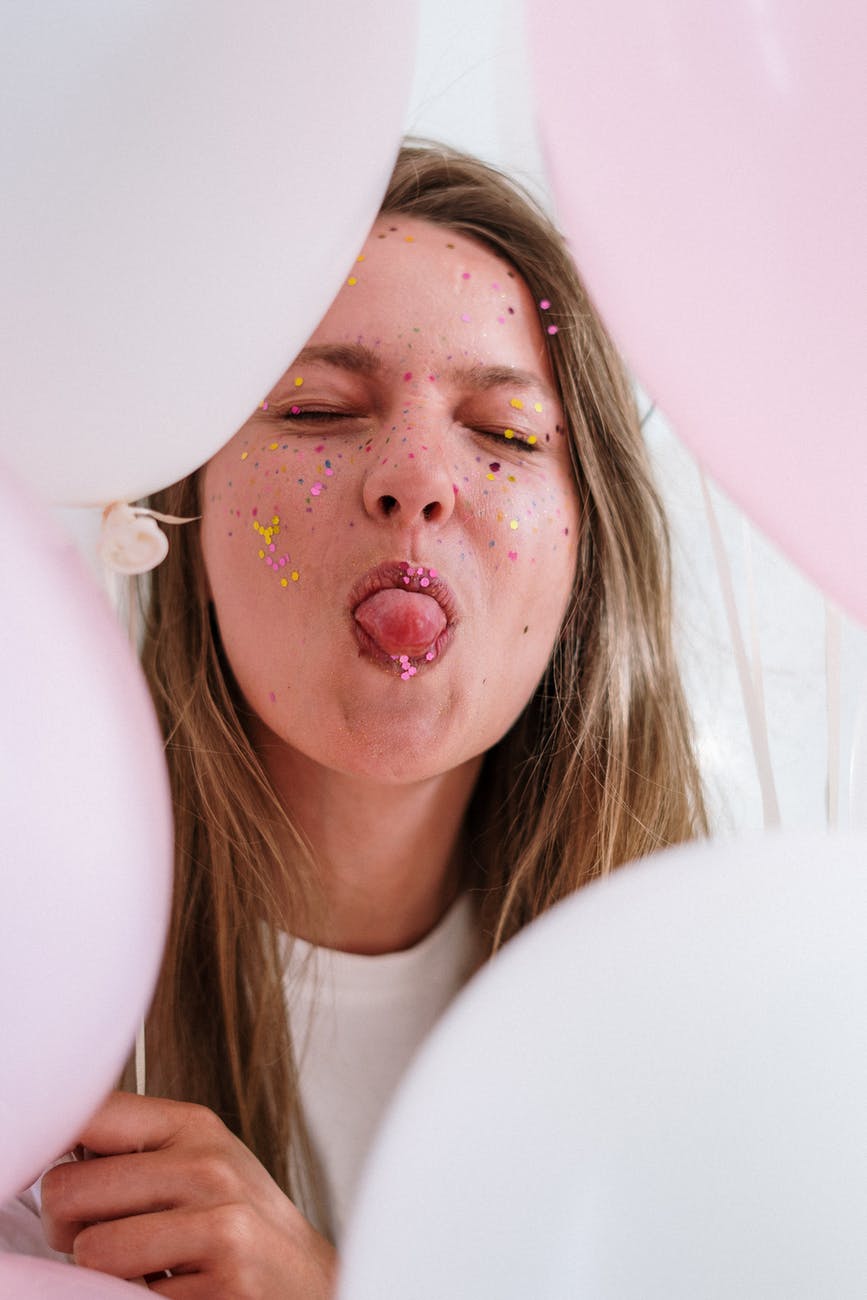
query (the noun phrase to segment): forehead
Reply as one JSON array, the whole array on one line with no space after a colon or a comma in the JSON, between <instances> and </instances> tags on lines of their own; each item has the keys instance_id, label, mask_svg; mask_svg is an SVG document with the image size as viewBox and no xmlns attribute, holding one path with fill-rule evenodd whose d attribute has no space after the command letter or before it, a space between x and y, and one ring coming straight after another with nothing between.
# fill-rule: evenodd
<instances>
[{"instance_id":1,"label":"forehead","mask_svg":"<svg viewBox=\"0 0 867 1300\"><path fill-rule=\"evenodd\" d=\"M502 364L533 366L547 377L550 371L537 306L521 276L502 258L475 240L438 224L394 214L378 219L338 295L309 342L362 342L381 348L398 339L428 346L440 345L460 355L494 357Z\"/></svg>"}]
</instances>

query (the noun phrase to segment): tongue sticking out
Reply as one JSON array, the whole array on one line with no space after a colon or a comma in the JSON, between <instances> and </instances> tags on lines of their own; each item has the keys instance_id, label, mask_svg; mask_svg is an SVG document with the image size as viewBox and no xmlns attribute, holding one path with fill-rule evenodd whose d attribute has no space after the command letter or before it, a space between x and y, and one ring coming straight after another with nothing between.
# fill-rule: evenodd
<instances>
[{"instance_id":1,"label":"tongue sticking out","mask_svg":"<svg viewBox=\"0 0 867 1300\"><path fill-rule=\"evenodd\" d=\"M390 588L379 591L365 600L355 610L355 619L382 651L393 656L403 654L415 657L427 652L445 628L447 619L442 608L436 600L426 594Z\"/></svg>"}]
</instances>

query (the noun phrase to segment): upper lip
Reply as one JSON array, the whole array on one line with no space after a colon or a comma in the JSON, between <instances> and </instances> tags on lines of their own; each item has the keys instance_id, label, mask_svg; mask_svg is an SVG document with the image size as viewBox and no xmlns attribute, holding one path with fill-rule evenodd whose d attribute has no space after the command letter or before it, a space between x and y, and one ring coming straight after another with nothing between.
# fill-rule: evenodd
<instances>
[{"instance_id":1,"label":"upper lip","mask_svg":"<svg viewBox=\"0 0 867 1300\"><path fill-rule=\"evenodd\" d=\"M370 569L355 583L350 592L348 602L350 610L353 614L362 602L383 589L394 588L422 593L430 596L440 604L447 619L447 625L451 626L455 621L457 612L455 598L448 584L440 575L435 565L431 566L422 563L403 560L388 560ZM421 586L422 579L426 579L426 586ZM409 584L403 580L409 576ZM431 568L436 575L431 577Z\"/></svg>"}]
</instances>

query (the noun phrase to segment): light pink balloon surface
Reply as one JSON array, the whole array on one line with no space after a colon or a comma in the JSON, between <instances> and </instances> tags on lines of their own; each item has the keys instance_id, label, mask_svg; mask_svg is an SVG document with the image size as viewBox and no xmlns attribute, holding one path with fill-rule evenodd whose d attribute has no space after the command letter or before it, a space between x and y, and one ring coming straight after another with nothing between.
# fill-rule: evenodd
<instances>
[{"instance_id":1,"label":"light pink balloon surface","mask_svg":"<svg viewBox=\"0 0 867 1300\"><path fill-rule=\"evenodd\" d=\"M99 1272L46 1260L10 1255L0 1255L0 1295L11 1300L132 1300L141 1293L139 1288Z\"/></svg>"},{"instance_id":2,"label":"light pink balloon surface","mask_svg":"<svg viewBox=\"0 0 867 1300\"><path fill-rule=\"evenodd\" d=\"M867 148L865 144L865 68L867 64L867 8L858 0L697 5L691 0L666 0L644 5L617 0L538 0L528 10L539 118L561 217L592 294L631 365L709 472L816 582L861 620L867 622L867 445L864 380L867 352ZM556 284L549 294L556 320Z\"/></svg>"},{"instance_id":3,"label":"light pink balloon surface","mask_svg":"<svg viewBox=\"0 0 867 1300\"><path fill-rule=\"evenodd\" d=\"M127 640L70 542L4 473L0 473L0 674L4 686L0 706L0 956L0 1200L18 1191L75 1141L79 1130L116 1080L152 993L167 925L171 879L171 810L161 739L144 680Z\"/></svg>"}]
</instances>

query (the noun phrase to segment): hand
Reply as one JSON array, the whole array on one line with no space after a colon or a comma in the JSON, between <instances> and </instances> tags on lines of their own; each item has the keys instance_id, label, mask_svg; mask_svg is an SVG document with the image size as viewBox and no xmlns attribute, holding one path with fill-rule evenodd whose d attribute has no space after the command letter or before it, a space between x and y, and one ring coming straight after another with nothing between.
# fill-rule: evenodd
<instances>
[{"instance_id":1,"label":"hand","mask_svg":"<svg viewBox=\"0 0 867 1300\"><path fill-rule=\"evenodd\" d=\"M211 1111L199 1106L114 1092L78 1138L99 1159L59 1165L47 1172L42 1183L43 1213L47 1240L54 1249L72 1254L76 1263L127 1279L171 1271L172 1276L150 1282L151 1291L178 1300L326 1300L333 1295L337 1258L331 1245L315 1231L250 1152Z\"/></svg>"}]
</instances>

